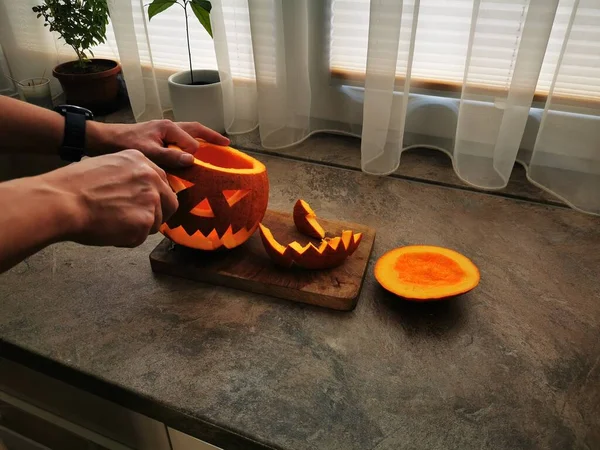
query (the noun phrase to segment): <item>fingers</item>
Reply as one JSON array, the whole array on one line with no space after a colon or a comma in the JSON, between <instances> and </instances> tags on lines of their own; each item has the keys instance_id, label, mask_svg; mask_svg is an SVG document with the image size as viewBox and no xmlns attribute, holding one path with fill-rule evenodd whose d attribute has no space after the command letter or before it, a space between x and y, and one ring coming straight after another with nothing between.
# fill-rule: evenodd
<instances>
[{"instance_id":1,"label":"fingers","mask_svg":"<svg viewBox=\"0 0 600 450\"><path fill-rule=\"evenodd\" d=\"M154 222L149 232L149 234L154 234L158 232L163 222L162 203L161 205L162 200L159 198L155 205L154 218Z\"/></svg>"},{"instance_id":2,"label":"fingers","mask_svg":"<svg viewBox=\"0 0 600 450\"><path fill-rule=\"evenodd\" d=\"M165 127L163 131L163 140L168 144L173 144L179 147L187 153L195 153L198 147L198 143L191 134L185 131L174 123L169 121L164 121L163 123Z\"/></svg>"},{"instance_id":3,"label":"fingers","mask_svg":"<svg viewBox=\"0 0 600 450\"><path fill-rule=\"evenodd\" d=\"M176 194L173 191L168 185L162 185L159 191L161 202L161 211L162 215L160 224L166 221L174 214L178 207L178 202Z\"/></svg>"},{"instance_id":4,"label":"fingers","mask_svg":"<svg viewBox=\"0 0 600 450\"><path fill-rule=\"evenodd\" d=\"M230 141L227 137L223 136L217 132L197 122L177 122L176 125L187 133L194 138L199 138L203 139L208 142L218 145L229 145Z\"/></svg>"},{"instance_id":5,"label":"fingers","mask_svg":"<svg viewBox=\"0 0 600 450\"><path fill-rule=\"evenodd\" d=\"M155 210L155 221L151 229L151 233L155 233L163 222L169 219L178 207L178 202L176 194L174 193L169 184L165 171L152 161L136 150L128 150L123 153L127 153L134 158L142 158L143 162L159 177L159 180L155 180L154 184L159 196L159 201L156 201ZM182 152L172 150L179 153Z\"/></svg>"},{"instance_id":6,"label":"fingers","mask_svg":"<svg viewBox=\"0 0 600 450\"><path fill-rule=\"evenodd\" d=\"M145 163L149 166L158 174L162 181L168 185L169 185L166 173L163 169L159 167L156 163L145 157L144 156Z\"/></svg>"},{"instance_id":7,"label":"fingers","mask_svg":"<svg viewBox=\"0 0 600 450\"><path fill-rule=\"evenodd\" d=\"M177 197L171 188L168 182L165 171L156 165L153 161L147 160L147 164L159 175L162 181L157 187L160 198L160 207L155 210L156 222L152 229L154 234L163 222L169 219L178 207L178 202Z\"/></svg>"},{"instance_id":8,"label":"fingers","mask_svg":"<svg viewBox=\"0 0 600 450\"><path fill-rule=\"evenodd\" d=\"M179 150L162 147L157 145L148 150L145 154L157 164L163 167L176 169L175 168L187 167L193 164L194 158L190 153L183 152ZM197 142L195 141L196 145L197 147Z\"/></svg>"}]
</instances>

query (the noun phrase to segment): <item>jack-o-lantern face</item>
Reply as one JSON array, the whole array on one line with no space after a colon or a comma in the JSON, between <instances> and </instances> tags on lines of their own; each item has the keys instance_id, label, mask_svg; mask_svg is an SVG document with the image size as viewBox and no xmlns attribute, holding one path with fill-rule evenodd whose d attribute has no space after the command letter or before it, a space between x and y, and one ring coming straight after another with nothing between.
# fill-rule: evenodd
<instances>
[{"instance_id":1,"label":"jack-o-lantern face","mask_svg":"<svg viewBox=\"0 0 600 450\"><path fill-rule=\"evenodd\" d=\"M268 200L269 185L266 168L262 163L246 154L230 147L218 146L199 140L199 146L194 155L195 159L194 165L188 168L171 171L167 176L170 185L177 194L179 205L178 209L170 219L162 225L160 231L176 243L188 247L205 250L215 250L222 247L230 249L243 244L256 230L266 211Z\"/></svg>"}]
</instances>

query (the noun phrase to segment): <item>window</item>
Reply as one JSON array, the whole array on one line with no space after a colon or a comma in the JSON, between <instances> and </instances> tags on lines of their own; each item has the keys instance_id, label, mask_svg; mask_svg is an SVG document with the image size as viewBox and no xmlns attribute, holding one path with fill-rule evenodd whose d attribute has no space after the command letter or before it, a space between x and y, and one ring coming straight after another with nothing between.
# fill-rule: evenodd
<instances>
[{"instance_id":1,"label":"window","mask_svg":"<svg viewBox=\"0 0 600 450\"><path fill-rule=\"evenodd\" d=\"M139 0L131 0L137 36L144 36L147 27L150 43L150 50L154 66L167 72L173 72L189 69L189 62L184 13L181 7L174 5L154 17L150 22L147 16L147 7L141 13ZM247 3L239 1L230 1L223 8L228 43L236 45L235 57L230 58L231 68L233 76L239 78L254 78L254 65L252 59L250 27ZM217 61L215 53L213 40L199 23L193 13L188 8L191 54L194 69L217 69ZM118 58L118 50L113 29L109 27L107 34L107 42L97 47L94 51L96 56L101 57ZM150 55L147 50L141 54L142 62L150 63Z\"/></svg>"},{"instance_id":2,"label":"window","mask_svg":"<svg viewBox=\"0 0 600 450\"><path fill-rule=\"evenodd\" d=\"M458 92L463 81L474 0L420 0L411 78L411 87ZM487 90L506 89L510 82L519 42L517 38L526 15L528 2L523 0L481 1L477 31L477 46L473 48L469 80ZM555 94L580 100L600 101L600 8L579 8L572 30L560 73L556 83ZM330 71L334 79L351 84L359 84L363 82L366 67L370 0L332 0ZM548 95L572 11L574 0L560 0L536 91L538 99ZM403 9L400 42L410 43L414 1L408 0ZM404 77L408 55L407 44L399 48L397 77Z\"/></svg>"},{"instance_id":3,"label":"window","mask_svg":"<svg viewBox=\"0 0 600 450\"><path fill-rule=\"evenodd\" d=\"M150 43L150 49L154 66L175 71L184 70L189 67L185 27L185 18L182 9L175 4L149 21L147 15L147 7L141 13L139 0L132 0L132 9L137 36L145 36L144 28L147 27ZM192 49L192 60L195 68L200 67L208 69L216 69L217 65L212 39L198 23L195 17L190 15L190 42ZM98 57L118 58L118 49L113 29L109 27L107 31L107 42L94 49L94 54ZM143 63L150 63L150 53L142 47L141 59Z\"/></svg>"}]
</instances>

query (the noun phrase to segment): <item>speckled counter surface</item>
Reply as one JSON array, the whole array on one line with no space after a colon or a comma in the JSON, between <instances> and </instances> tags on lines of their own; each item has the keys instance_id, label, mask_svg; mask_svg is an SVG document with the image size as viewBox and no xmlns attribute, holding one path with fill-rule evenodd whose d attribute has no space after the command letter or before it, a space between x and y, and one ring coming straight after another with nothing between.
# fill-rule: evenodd
<instances>
[{"instance_id":1,"label":"speckled counter surface","mask_svg":"<svg viewBox=\"0 0 600 450\"><path fill-rule=\"evenodd\" d=\"M150 271L148 255L161 238L155 235L137 249L88 248L69 243L54 245L0 276L0 354L36 368L227 449L255 448L356 450L441 449L600 448L600 220L568 209L393 178L373 178L359 172L261 155L270 172L272 209L288 209L299 196L305 198L322 216L360 222L377 228L373 260L393 246L422 243L451 247L471 257L481 270L482 280L477 290L450 301L431 304L411 304L394 299L375 284L371 264L356 311L341 313L155 274Z\"/></svg>"}]
</instances>

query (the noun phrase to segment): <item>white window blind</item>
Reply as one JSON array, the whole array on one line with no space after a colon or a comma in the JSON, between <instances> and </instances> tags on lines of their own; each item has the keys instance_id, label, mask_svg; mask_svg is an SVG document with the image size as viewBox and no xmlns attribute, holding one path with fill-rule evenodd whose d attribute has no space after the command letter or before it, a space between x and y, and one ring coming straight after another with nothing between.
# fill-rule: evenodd
<instances>
[{"instance_id":1,"label":"white window blind","mask_svg":"<svg viewBox=\"0 0 600 450\"><path fill-rule=\"evenodd\" d=\"M416 86L429 84L459 86L463 81L474 0L420 0L411 79L411 84ZM522 0L481 1L469 76L469 82L487 87L504 89L509 86L519 43L520 31L526 16L528 1ZM593 8L579 8L574 21L559 77L556 81L554 94L584 99L600 100L600 6ZM331 73L336 78L360 80L364 77L367 57L370 0L332 0L330 67ZM554 22L542 69L537 86L537 94L546 94L550 88L573 8L574 0L561 0ZM414 1L407 1L404 5L400 41L410 42ZM404 77L408 54L407 45L400 45L396 77ZM383 22L377 26L387 26Z\"/></svg>"},{"instance_id":2,"label":"white window blind","mask_svg":"<svg viewBox=\"0 0 600 450\"><path fill-rule=\"evenodd\" d=\"M138 38L146 35L146 28L148 32L152 61L156 69L174 72L189 69L189 62L184 11L180 6L174 5L154 17L149 22L146 5L141 13L139 0L122 0L132 2L132 9L136 32ZM252 59L250 25L247 2L239 0L232 0L223 5L223 16L227 33L227 42L235 51L230 60L232 75L237 78L254 78L254 64ZM193 69L217 69L217 63L213 41L188 7L188 15ZM118 50L113 30L110 26L107 32L107 42L94 49L94 55L118 59ZM142 64L150 64L150 56L147 47L140 47Z\"/></svg>"},{"instance_id":3,"label":"white window blind","mask_svg":"<svg viewBox=\"0 0 600 450\"><path fill-rule=\"evenodd\" d=\"M189 69L188 49L186 39L185 18L183 9L177 5L172 6L154 17L149 22L146 7L141 12L139 0L130 0L132 4L132 9L136 32L137 36L145 36L147 26L153 63L156 68L175 71ZM217 69L217 64L212 39L198 22L192 12L188 9L190 36L190 42L192 50L192 61L194 69ZM107 42L93 49L96 57L118 58L118 50L116 40L111 25L107 31ZM146 47L140 47L140 57L143 64L150 64L150 55Z\"/></svg>"}]
</instances>

